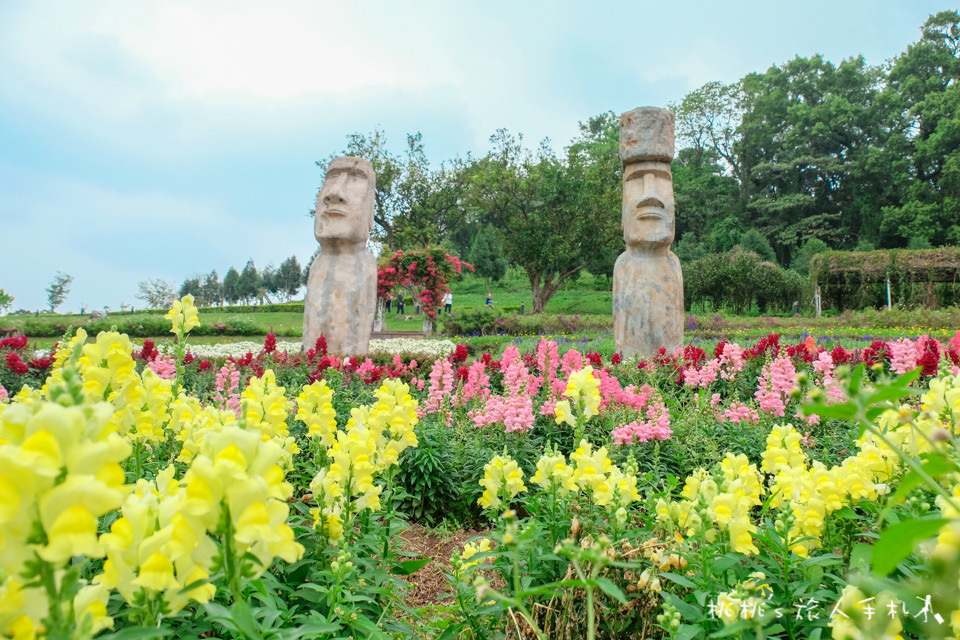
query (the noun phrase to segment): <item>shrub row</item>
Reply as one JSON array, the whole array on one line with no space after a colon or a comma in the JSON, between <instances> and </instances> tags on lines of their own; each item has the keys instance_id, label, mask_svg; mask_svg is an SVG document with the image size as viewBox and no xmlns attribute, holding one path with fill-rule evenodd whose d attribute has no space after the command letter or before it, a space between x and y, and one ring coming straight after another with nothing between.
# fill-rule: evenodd
<instances>
[{"instance_id":1,"label":"shrub row","mask_svg":"<svg viewBox=\"0 0 960 640\"><path fill-rule=\"evenodd\" d=\"M541 314L521 315L488 308L481 308L476 310L463 311L455 315L442 317L443 331L446 335L459 336L493 335L503 333L511 335L573 335L585 332L600 332L612 330L612 317L604 315L585 315Z\"/></svg>"},{"instance_id":2,"label":"shrub row","mask_svg":"<svg viewBox=\"0 0 960 640\"><path fill-rule=\"evenodd\" d=\"M795 301L803 299L803 291L806 280L796 272L784 269L770 262L763 261L757 254L735 247L731 252L707 256L683 265L684 293L685 308L689 311L693 305L710 303L714 309L730 309L737 315L742 315L756 303L761 313L789 310Z\"/></svg>"}]
</instances>

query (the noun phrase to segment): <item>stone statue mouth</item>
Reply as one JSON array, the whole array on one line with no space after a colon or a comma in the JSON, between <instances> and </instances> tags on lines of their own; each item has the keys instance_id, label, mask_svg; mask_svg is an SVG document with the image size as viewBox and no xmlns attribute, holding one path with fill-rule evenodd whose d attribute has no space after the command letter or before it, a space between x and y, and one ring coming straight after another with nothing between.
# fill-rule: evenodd
<instances>
[{"instance_id":1,"label":"stone statue mouth","mask_svg":"<svg viewBox=\"0 0 960 640\"><path fill-rule=\"evenodd\" d=\"M347 212L341 209L335 208L328 208L323 211L324 215L329 215L346 216Z\"/></svg>"},{"instance_id":2,"label":"stone statue mouth","mask_svg":"<svg viewBox=\"0 0 960 640\"><path fill-rule=\"evenodd\" d=\"M662 210L641 210L636 217L638 220L647 219L658 219L662 220L665 216Z\"/></svg>"}]
</instances>

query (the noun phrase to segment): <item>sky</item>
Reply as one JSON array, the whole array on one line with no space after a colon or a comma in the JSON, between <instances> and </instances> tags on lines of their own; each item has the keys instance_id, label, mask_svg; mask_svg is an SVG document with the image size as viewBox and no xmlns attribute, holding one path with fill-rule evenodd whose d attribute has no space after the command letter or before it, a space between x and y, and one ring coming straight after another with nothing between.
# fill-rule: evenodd
<instances>
[{"instance_id":1,"label":"sky","mask_svg":"<svg viewBox=\"0 0 960 640\"><path fill-rule=\"evenodd\" d=\"M259 269L294 256L304 265L317 247L310 212L323 177L315 163L345 149L348 134L383 129L393 152L401 154L407 133L420 132L433 167L456 156L483 156L496 129L520 133L531 146L548 137L558 150L577 134L578 123L605 111L620 113L639 106L667 106L709 81L732 82L796 57L820 54L834 63L862 53L869 64L884 64L916 42L926 16L953 7L924 0L599 2L564 0L357 1L1 0L0 9L0 288L15 298L11 310L48 308L46 289L59 271L74 277L61 312L144 305L136 297L139 282L159 277L177 288L188 276L243 267L251 258Z\"/></svg>"}]
</instances>

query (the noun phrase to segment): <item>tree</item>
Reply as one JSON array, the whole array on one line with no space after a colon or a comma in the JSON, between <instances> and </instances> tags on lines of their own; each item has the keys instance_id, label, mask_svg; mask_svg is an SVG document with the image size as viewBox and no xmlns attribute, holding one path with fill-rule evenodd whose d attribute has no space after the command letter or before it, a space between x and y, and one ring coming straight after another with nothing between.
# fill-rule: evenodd
<instances>
[{"instance_id":1,"label":"tree","mask_svg":"<svg viewBox=\"0 0 960 640\"><path fill-rule=\"evenodd\" d=\"M277 287L278 291L283 295L286 302L289 302L291 298L297 294L301 287L302 270L296 256L292 256L281 263L276 275Z\"/></svg>"},{"instance_id":2,"label":"tree","mask_svg":"<svg viewBox=\"0 0 960 640\"><path fill-rule=\"evenodd\" d=\"M46 290L48 294L48 301L50 306L50 310L53 311L64 302L69 292L73 277L64 273L58 271L50 285Z\"/></svg>"},{"instance_id":3,"label":"tree","mask_svg":"<svg viewBox=\"0 0 960 640\"><path fill-rule=\"evenodd\" d=\"M10 308L13 304L14 298L13 296L7 293L2 289L0 289L0 312Z\"/></svg>"},{"instance_id":4,"label":"tree","mask_svg":"<svg viewBox=\"0 0 960 640\"><path fill-rule=\"evenodd\" d=\"M910 164L908 194L904 201L885 208L880 229L882 246L903 247L912 239L923 238L936 244L960 244L960 154L960 11L941 11L930 17L923 26L921 40L911 45L896 59L890 72L888 93L898 100L898 119Z\"/></svg>"},{"instance_id":5,"label":"tree","mask_svg":"<svg viewBox=\"0 0 960 640\"><path fill-rule=\"evenodd\" d=\"M776 263L776 256L769 240L756 229L749 229L740 238L738 245L746 251L755 253L763 260Z\"/></svg>"},{"instance_id":6,"label":"tree","mask_svg":"<svg viewBox=\"0 0 960 640\"><path fill-rule=\"evenodd\" d=\"M225 276L222 285L222 293L223 297L228 303L233 304L240 300L242 296L239 285L240 278L240 274L237 269L231 266Z\"/></svg>"},{"instance_id":7,"label":"tree","mask_svg":"<svg viewBox=\"0 0 960 640\"><path fill-rule=\"evenodd\" d=\"M244 300L248 305L258 297L259 290L262 285L262 278L255 266L254 262L251 258L246 264L243 270L240 274L237 284L237 293L239 298Z\"/></svg>"},{"instance_id":8,"label":"tree","mask_svg":"<svg viewBox=\"0 0 960 640\"><path fill-rule=\"evenodd\" d=\"M222 286L220 282L218 274L216 270L212 270L205 278L202 285L203 297L207 304L215 304L222 305L223 299L223 295Z\"/></svg>"},{"instance_id":9,"label":"tree","mask_svg":"<svg viewBox=\"0 0 960 640\"><path fill-rule=\"evenodd\" d=\"M181 298L189 294L194 296L195 302L198 306L208 304L203 294L203 288L200 276L193 276L195 277L185 279L181 286L177 297Z\"/></svg>"},{"instance_id":10,"label":"tree","mask_svg":"<svg viewBox=\"0 0 960 640\"><path fill-rule=\"evenodd\" d=\"M489 290L491 280L499 282L506 273L508 263L503 254L503 250L493 230L485 226L479 226L467 257L469 261L473 266L476 274L484 279L487 289Z\"/></svg>"},{"instance_id":11,"label":"tree","mask_svg":"<svg viewBox=\"0 0 960 640\"><path fill-rule=\"evenodd\" d=\"M525 270L531 286L533 313L542 313L561 283L586 266L593 255L620 238L621 169L617 150L619 146L619 121L613 113L606 113L580 124L580 134L567 149L566 158L557 158L545 140L535 154L522 146L522 136L515 138L502 128L491 139L494 149L477 162L472 177L472 187L468 204L495 228L507 258Z\"/></svg>"},{"instance_id":12,"label":"tree","mask_svg":"<svg viewBox=\"0 0 960 640\"><path fill-rule=\"evenodd\" d=\"M270 264L265 267L260 273L261 280L259 290L258 288L257 297L261 304L271 301L269 295L277 295L279 291L276 269Z\"/></svg>"},{"instance_id":13,"label":"tree","mask_svg":"<svg viewBox=\"0 0 960 640\"><path fill-rule=\"evenodd\" d=\"M138 283L138 292L135 297L145 302L149 308L158 309L168 308L176 297L176 293L172 285L161 279L149 279ZM183 284L186 286L187 282Z\"/></svg>"},{"instance_id":14,"label":"tree","mask_svg":"<svg viewBox=\"0 0 960 640\"><path fill-rule=\"evenodd\" d=\"M790 268L804 276L808 276L810 262L814 255L830 250L830 247L824 242L818 238L810 238L802 244L799 250L796 254L790 266Z\"/></svg>"}]
</instances>

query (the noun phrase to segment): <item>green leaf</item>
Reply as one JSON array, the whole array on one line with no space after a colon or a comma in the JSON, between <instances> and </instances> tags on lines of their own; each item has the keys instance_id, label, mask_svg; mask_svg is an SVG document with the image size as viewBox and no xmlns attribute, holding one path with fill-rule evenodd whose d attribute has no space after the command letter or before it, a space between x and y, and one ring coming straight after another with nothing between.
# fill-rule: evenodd
<instances>
[{"instance_id":1,"label":"green leaf","mask_svg":"<svg viewBox=\"0 0 960 640\"><path fill-rule=\"evenodd\" d=\"M686 624L681 624L677 632L674 636L675 640L691 640L701 633L701 628L697 626Z\"/></svg>"},{"instance_id":2,"label":"green leaf","mask_svg":"<svg viewBox=\"0 0 960 640\"><path fill-rule=\"evenodd\" d=\"M411 575L431 562L431 559L427 558L423 558L416 560L410 560L401 562L391 568L391 572L398 575L403 575L407 576Z\"/></svg>"},{"instance_id":3,"label":"green leaf","mask_svg":"<svg viewBox=\"0 0 960 640\"><path fill-rule=\"evenodd\" d=\"M436 640L454 640L459 637L460 632L467 626L464 622L459 624L447 627L441 635L436 638Z\"/></svg>"},{"instance_id":4,"label":"green leaf","mask_svg":"<svg viewBox=\"0 0 960 640\"><path fill-rule=\"evenodd\" d=\"M738 620L737 622L718 631L708 636L710 638L720 638L738 635L743 631L750 628L750 622L747 620Z\"/></svg>"},{"instance_id":5,"label":"green leaf","mask_svg":"<svg viewBox=\"0 0 960 640\"><path fill-rule=\"evenodd\" d=\"M661 573L659 576L667 579L681 586L693 589L696 588L696 584L688 578L679 574L671 573Z\"/></svg>"},{"instance_id":6,"label":"green leaf","mask_svg":"<svg viewBox=\"0 0 960 640\"><path fill-rule=\"evenodd\" d=\"M160 638L173 635L174 631L170 629L166 629L150 627L129 627L107 635L99 636L99 640L146 640L152 638Z\"/></svg>"},{"instance_id":7,"label":"green leaf","mask_svg":"<svg viewBox=\"0 0 960 640\"><path fill-rule=\"evenodd\" d=\"M852 548L850 559L850 570L859 571L865 572L869 571L870 562L873 546L866 543L858 543Z\"/></svg>"},{"instance_id":8,"label":"green leaf","mask_svg":"<svg viewBox=\"0 0 960 640\"><path fill-rule=\"evenodd\" d=\"M608 595L614 598L622 604L627 604L627 599L623 592L610 579L603 577L599 577L595 579L595 581L598 587Z\"/></svg>"},{"instance_id":9,"label":"green leaf","mask_svg":"<svg viewBox=\"0 0 960 640\"><path fill-rule=\"evenodd\" d=\"M881 534L873 548L872 561L874 571L881 575L887 575L904 559L911 553L916 542L927 539L936 534L943 525L951 521L943 518L935 519L910 519L901 521L886 528Z\"/></svg>"},{"instance_id":10,"label":"green leaf","mask_svg":"<svg viewBox=\"0 0 960 640\"><path fill-rule=\"evenodd\" d=\"M858 406L854 403L849 401L841 404L825 405L805 405L801 408L806 415L813 413L828 418L834 418L844 420L852 419L856 414Z\"/></svg>"},{"instance_id":11,"label":"green leaf","mask_svg":"<svg viewBox=\"0 0 960 640\"><path fill-rule=\"evenodd\" d=\"M673 594L665 591L661 593L665 598L670 601L671 605L679 611L684 618L694 620L699 619L702 615L702 609L686 602Z\"/></svg>"}]
</instances>

